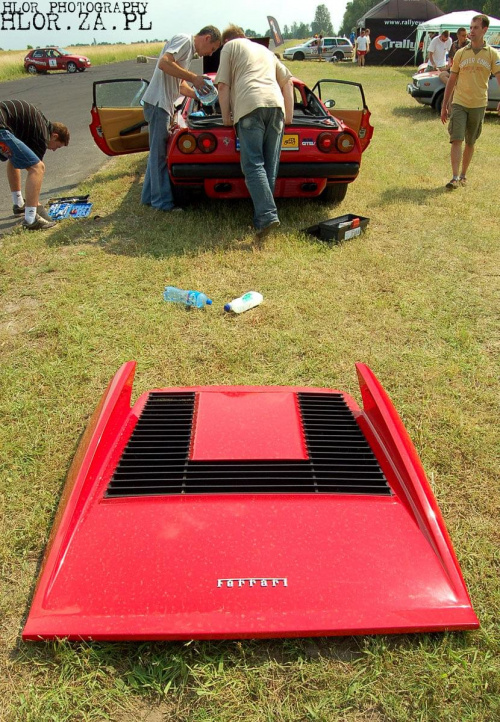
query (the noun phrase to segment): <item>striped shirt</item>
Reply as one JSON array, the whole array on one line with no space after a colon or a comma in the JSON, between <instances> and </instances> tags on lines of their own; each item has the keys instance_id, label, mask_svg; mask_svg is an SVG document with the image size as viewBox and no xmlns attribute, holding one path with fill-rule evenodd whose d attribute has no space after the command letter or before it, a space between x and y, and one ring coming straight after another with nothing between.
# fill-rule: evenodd
<instances>
[{"instance_id":1,"label":"striped shirt","mask_svg":"<svg viewBox=\"0 0 500 722\"><path fill-rule=\"evenodd\" d=\"M21 141L33 151L37 157L41 160L46 152L51 133L51 124L39 110L33 105L23 100L14 100L0 101L0 129L5 129L10 131L17 139Z\"/></svg>"}]
</instances>

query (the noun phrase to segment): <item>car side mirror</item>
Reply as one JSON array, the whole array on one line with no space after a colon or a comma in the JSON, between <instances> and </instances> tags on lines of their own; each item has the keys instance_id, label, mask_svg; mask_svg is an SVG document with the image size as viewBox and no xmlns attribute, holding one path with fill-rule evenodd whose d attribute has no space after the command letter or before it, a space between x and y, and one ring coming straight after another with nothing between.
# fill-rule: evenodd
<instances>
[{"instance_id":1,"label":"car side mirror","mask_svg":"<svg viewBox=\"0 0 500 722\"><path fill-rule=\"evenodd\" d=\"M326 108L330 109L334 107L335 105L335 100L331 99L324 101L324 104Z\"/></svg>"}]
</instances>

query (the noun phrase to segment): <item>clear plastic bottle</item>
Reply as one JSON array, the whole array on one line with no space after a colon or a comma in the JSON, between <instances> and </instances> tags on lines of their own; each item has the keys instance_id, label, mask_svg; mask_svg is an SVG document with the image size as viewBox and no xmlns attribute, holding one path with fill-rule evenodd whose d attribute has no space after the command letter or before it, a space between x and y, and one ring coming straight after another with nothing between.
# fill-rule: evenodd
<instances>
[{"instance_id":1,"label":"clear plastic bottle","mask_svg":"<svg viewBox=\"0 0 500 722\"><path fill-rule=\"evenodd\" d=\"M195 88L195 93L197 97L203 105L212 105L217 101L218 97L218 92L216 88L211 80L205 77L205 83L203 87L203 91L199 91Z\"/></svg>"},{"instance_id":2,"label":"clear plastic bottle","mask_svg":"<svg viewBox=\"0 0 500 722\"><path fill-rule=\"evenodd\" d=\"M250 309L260 304L263 300L263 296L258 292L250 291L228 303L224 307L224 311L232 311L235 313L240 313Z\"/></svg>"},{"instance_id":3,"label":"clear plastic bottle","mask_svg":"<svg viewBox=\"0 0 500 722\"><path fill-rule=\"evenodd\" d=\"M207 297L204 293L198 291L178 289L177 287L167 286L164 291L163 296L164 300L167 301L183 304L187 306L193 306L198 308L202 308L206 305L212 305L212 300Z\"/></svg>"}]
</instances>

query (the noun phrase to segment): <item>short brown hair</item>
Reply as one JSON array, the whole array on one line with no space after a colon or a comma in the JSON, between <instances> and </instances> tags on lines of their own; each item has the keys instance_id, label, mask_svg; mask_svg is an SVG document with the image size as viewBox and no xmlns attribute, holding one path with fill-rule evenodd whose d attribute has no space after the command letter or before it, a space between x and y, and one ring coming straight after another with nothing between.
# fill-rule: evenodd
<instances>
[{"instance_id":1,"label":"short brown hair","mask_svg":"<svg viewBox=\"0 0 500 722\"><path fill-rule=\"evenodd\" d=\"M471 22L478 20L482 21L481 22L482 28L489 28L490 22L489 17L484 14L478 14L472 18Z\"/></svg>"},{"instance_id":2,"label":"short brown hair","mask_svg":"<svg viewBox=\"0 0 500 722\"><path fill-rule=\"evenodd\" d=\"M58 137L59 141L63 143L65 147L68 146L70 138L70 133L68 129L64 124L57 122L52 122L51 125L51 133L55 133Z\"/></svg>"},{"instance_id":3,"label":"short brown hair","mask_svg":"<svg viewBox=\"0 0 500 722\"><path fill-rule=\"evenodd\" d=\"M218 28L212 25L209 25L202 28L196 35L201 36L209 35L212 43L221 43L221 34Z\"/></svg>"},{"instance_id":4,"label":"short brown hair","mask_svg":"<svg viewBox=\"0 0 500 722\"><path fill-rule=\"evenodd\" d=\"M229 41L234 39L241 38L245 38L245 34L244 30L240 27L233 24L231 24L222 32L222 43L224 44Z\"/></svg>"},{"instance_id":5,"label":"short brown hair","mask_svg":"<svg viewBox=\"0 0 500 722\"><path fill-rule=\"evenodd\" d=\"M449 31L447 30L443 30L441 33L441 37L449 38Z\"/></svg>"}]
</instances>

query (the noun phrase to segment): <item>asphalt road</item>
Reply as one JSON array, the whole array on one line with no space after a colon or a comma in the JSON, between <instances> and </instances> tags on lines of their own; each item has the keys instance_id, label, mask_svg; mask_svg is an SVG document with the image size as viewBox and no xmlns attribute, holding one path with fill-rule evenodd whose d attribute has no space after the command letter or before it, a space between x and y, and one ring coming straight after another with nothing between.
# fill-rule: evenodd
<instances>
[{"instance_id":1,"label":"asphalt road","mask_svg":"<svg viewBox=\"0 0 500 722\"><path fill-rule=\"evenodd\" d=\"M55 152L48 150L44 158L46 168L41 197L42 202L52 196L65 196L91 174L95 172L110 159L95 146L89 130L93 83L97 80L103 80L117 78L151 78L155 65L153 61L143 64L137 64L135 60L94 67L82 73L70 74L63 72L32 76L0 84L0 100L15 99L22 99L34 104L51 120L64 123L69 128L71 136L70 145ZM0 233L4 232L20 222L20 218L12 216L12 200L3 162L0 164ZM22 172L23 180L23 194L26 173Z\"/></svg>"}]
</instances>

